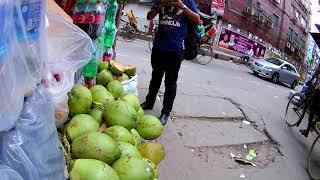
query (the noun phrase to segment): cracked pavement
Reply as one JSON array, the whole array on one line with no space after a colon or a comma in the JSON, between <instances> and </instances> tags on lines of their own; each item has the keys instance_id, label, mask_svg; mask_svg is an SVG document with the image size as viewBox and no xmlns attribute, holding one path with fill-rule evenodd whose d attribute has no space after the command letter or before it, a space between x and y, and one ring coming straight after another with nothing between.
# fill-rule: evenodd
<instances>
[{"instance_id":1,"label":"cracked pavement","mask_svg":"<svg viewBox=\"0 0 320 180\"><path fill-rule=\"evenodd\" d=\"M288 96L290 89L283 85L277 85L258 77L253 76L248 68L225 61L214 60L209 64L204 66L188 61L183 62L179 73L178 88L172 119L165 127L164 134L157 140L165 145L166 153L166 159L159 164L160 172L160 180L204 180L219 179L223 180L240 179L240 175L244 174L246 179L254 180L269 179L300 180L309 179L306 170L307 154L312 138L306 139L299 135L298 129L289 129L283 119ZM142 102L146 94L151 76L150 55L147 42L138 40L130 43L124 41L119 36L117 51L117 60L124 63L137 65L139 80L139 94ZM230 153L246 155L250 148L254 148L257 154L255 160L257 167L239 164L229 156ZM164 90L163 84L159 92L159 97L153 111L147 112L158 116L162 106L161 102ZM251 123L246 125L243 120Z\"/></svg>"}]
</instances>

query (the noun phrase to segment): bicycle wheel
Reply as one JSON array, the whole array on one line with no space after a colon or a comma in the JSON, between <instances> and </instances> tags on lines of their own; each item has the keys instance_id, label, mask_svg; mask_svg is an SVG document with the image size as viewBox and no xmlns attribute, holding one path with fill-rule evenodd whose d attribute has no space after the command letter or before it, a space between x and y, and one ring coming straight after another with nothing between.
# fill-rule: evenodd
<instances>
[{"instance_id":1,"label":"bicycle wheel","mask_svg":"<svg viewBox=\"0 0 320 180\"><path fill-rule=\"evenodd\" d=\"M302 120L305 114L306 108L306 103L304 99L305 99L303 94L299 93L295 93L290 99L287 105L285 113L285 118L286 122L289 127L292 127L300 123Z\"/></svg>"},{"instance_id":2,"label":"bicycle wheel","mask_svg":"<svg viewBox=\"0 0 320 180\"><path fill-rule=\"evenodd\" d=\"M129 26L127 26L124 31L122 37L123 35L123 39L128 42L130 42L136 39L137 35L136 31L133 27Z\"/></svg>"},{"instance_id":3,"label":"bicycle wheel","mask_svg":"<svg viewBox=\"0 0 320 180\"><path fill-rule=\"evenodd\" d=\"M198 54L196 58L196 60L199 64L204 65L208 64L209 63L210 63L213 58L212 55L213 57L213 52L212 48L208 45L206 44L202 44L200 47Z\"/></svg>"},{"instance_id":4,"label":"bicycle wheel","mask_svg":"<svg viewBox=\"0 0 320 180\"><path fill-rule=\"evenodd\" d=\"M320 139L320 134L318 134L313 143L309 151L308 158L307 166L308 168L308 173L311 179L316 180L320 180L320 144L319 137Z\"/></svg>"}]
</instances>

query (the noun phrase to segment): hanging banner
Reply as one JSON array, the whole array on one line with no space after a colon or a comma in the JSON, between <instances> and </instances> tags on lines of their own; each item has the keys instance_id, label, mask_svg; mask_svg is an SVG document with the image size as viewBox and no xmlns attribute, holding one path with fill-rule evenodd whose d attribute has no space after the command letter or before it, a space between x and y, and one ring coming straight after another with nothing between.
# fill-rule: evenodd
<instances>
[{"instance_id":1,"label":"hanging banner","mask_svg":"<svg viewBox=\"0 0 320 180\"><path fill-rule=\"evenodd\" d=\"M211 14L215 14L218 15L223 16L224 12L225 4L225 0L212 0L211 7Z\"/></svg>"},{"instance_id":2,"label":"hanging banner","mask_svg":"<svg viewBox=\"0 0 320 180\"><path fill-rule=\"evenodd\" d=\"M219 47L231 50L239 53L246 54L250 54L255 58L259 59L264 58L267 47L261 43L257 42L246 37L238 33L225 28L226 27L221 27L221 32L219 37L218 46Z\"/></svg>"}]
</instances>

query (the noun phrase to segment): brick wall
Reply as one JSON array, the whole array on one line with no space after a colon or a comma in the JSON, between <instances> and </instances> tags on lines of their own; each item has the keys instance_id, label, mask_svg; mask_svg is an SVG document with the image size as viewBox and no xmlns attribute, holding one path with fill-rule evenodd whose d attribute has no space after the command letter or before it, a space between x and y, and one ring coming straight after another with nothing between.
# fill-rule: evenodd
<instances>
[{"instance_id":1,"label":"brick wall","mask_svg":"<svg viewBox=\"0 0 320 180\"><path fill-rule=\"evenodd\" d=\"M291 5L292 3L297 10L309 23L310 19L310 15L300 2L299 0L280 0L280 3L277 3L276 0L252 0L252 5L253 15L249 15L246 11L247 6L248 8L247 0L226 0L226 4L225 13L223 18L225 22L229 23L239 28L258 36L258 37L271 44L275 47L283 51L290 60L297 61L293 64L302 63L306 52L307 38L307 34L301 26L300 19L296 22L292 20L294 15L293 16ZM305 41L305 47L301 50L302 54L299 57L297 53L293 53L287 48L288 34L289 26ZM278 24L273 26L272 28L266 25L267 19L273 20L273 14L279 17ZM263 21L258 21L255 15L258 12L264 16ZM257 2L260 2L260 10L257 9Z\"/></svg>"}]
</instances>

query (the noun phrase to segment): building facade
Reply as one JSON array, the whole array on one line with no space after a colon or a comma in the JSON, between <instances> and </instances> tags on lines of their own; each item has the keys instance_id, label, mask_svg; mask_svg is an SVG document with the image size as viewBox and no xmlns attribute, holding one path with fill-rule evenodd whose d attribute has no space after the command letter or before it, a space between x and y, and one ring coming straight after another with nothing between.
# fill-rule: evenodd
<instances>
[{"instance_id":1,"label":"building facade","mask_svg":"<svg viewBox=\"0 0 320 180\"><path fill-rule=\"evenodd\" d=\"M307 51L308 34L310 27L310 17L311 13L310 2L306 0L226 0L225 9L223 17L223 21L247 33L249 37L251 36L261 40L270 45L281 52L281 56L297 66L299 70L305 66L305 58Z\"/></svg>"}]
</instances>

